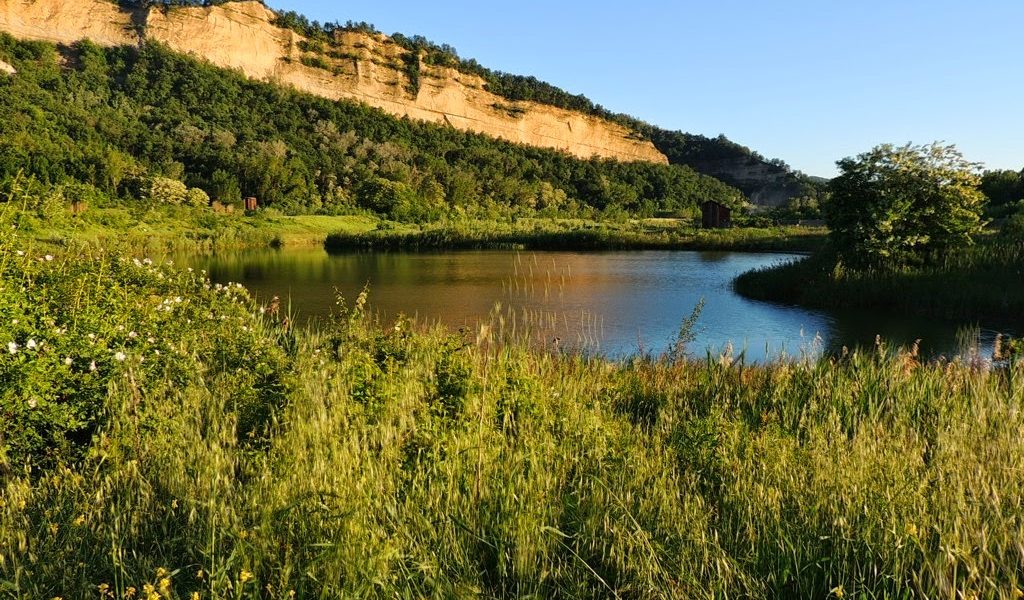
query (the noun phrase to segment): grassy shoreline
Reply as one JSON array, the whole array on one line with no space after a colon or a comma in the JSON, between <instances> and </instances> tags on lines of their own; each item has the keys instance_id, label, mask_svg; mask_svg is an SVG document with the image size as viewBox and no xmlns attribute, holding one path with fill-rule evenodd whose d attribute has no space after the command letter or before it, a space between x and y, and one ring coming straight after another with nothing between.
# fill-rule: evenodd
<instances>
[{"instance_id":1,"label":"grassy shoreline","mask_svg":"<svg viewBox=\"0 0 1024 600\"><path fill-rule=\"evenodd\" d=\"M356 302L320 331L294 329L273 307L255 307L243 288L214 286L198 274L82 246L42 257L5 229L0 234L0 317L11 323L0 342L0 490L0 589L13 598L89 597L232 598L401 597L907 597L1013 597L1024 585L1020 564L1024 445L1024 364L923 363L915 355L879 348L834 359L745 365L728 357L694 360L665 355L616 363L575 355L536 352L506 335L499 324L458 334L409 322L377 323Z\"/></svg>"},{"instance_id":2,"label":"grassy shoreline","mask_svg":"<svg viewBox=\"0 0 1024 600\"><path fill-rule=\"evenodd\" d=\"M958 250L925 265L894 270L846 270L827 254L821 253L805 259L742 274L734 281L734 290L748 298L826 309L861 308L950 319L984 319L999 322L1024 324L1024 246L1024 242L994 235L984 235L974 246Z\"/></svg>"}]
</instances>

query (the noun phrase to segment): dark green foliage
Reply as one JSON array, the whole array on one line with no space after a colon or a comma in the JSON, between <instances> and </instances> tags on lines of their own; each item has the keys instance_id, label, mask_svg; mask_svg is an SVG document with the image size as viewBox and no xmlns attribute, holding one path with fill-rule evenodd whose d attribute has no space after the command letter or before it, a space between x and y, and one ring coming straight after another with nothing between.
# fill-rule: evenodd
<instances>
[{"instance_id":1,"label":"dark green foliage","mask_svg":"<svg viewBox=\"0 0 1024 600\"><path fill-rule=\"evenodd\" d=\"M466 353L467 345L458 337L452 336L445 343L434 370L435 390L431 403L431 407L437 415L446 419L457 420L463 410L472 387L472 377L473 373L471 363Z\"/></svg>"},{"instance_id":2,"label":"dark green foliage","mask_svg":"<svg viewBox=\"0 0 1024 600\"><path fill-rule=\"evenodd\" d=\"M980 189L989 201L985 211L988 216L997 218L1009 216L1021 211L1024 206L1024 171L1019 172L1010 170L997 170L983 172Z\"/></svg>"},{"instance_id":3,"label":"dark green foliage","mask_svg":"<svg viewBox=\"0 0 1024 600\"><path fill-rule=\"evenodd\" d=\"M140 175L162 175L204 189L214 201L236 202L240 196L258 196L261 205L290 213L338 214L366 208L398 220L432 221L449 212L486 218L534 214L596 216L601 211L623 211L640 216L689 209L708 197L732 205L742 199L738 191L684 167L594 159L582 160L554 151L516 145L439 126L397 119L357 103L335 102L252 81L171 52L153 43L141 48L101 49L87 42L61 49L68 67L61 67L53 45L17 41L5 35L0 37L0 57L14 64L20 74L0 81L0 180L22 173L46 182L80 181L115 195L132 195L125 182Z\"/></svg>"}]
</instances>

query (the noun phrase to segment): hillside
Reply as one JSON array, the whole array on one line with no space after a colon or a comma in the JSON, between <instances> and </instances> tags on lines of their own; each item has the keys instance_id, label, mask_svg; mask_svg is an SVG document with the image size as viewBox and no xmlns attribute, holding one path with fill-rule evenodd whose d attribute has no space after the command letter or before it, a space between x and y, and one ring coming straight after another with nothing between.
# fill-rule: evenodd
<instances>
[{"instance_id":1,"label":"hillside","mask_svg":"<svg viewBox=\"0 0 1024 600\"><path fill-rule=\"evenodd\" d=\"M330 55L314 52L304 36L275 24L275 13L257 1L225 3L219 6L127 9L103 0L0 0L0 29L21 38L69 43L86 38L102 46L116 46L147 41L159 42L176 51L198 56L220 67L236 69L255 79L274 82L330 99L355 99L400 117L408 117L530 145L562 150L583 158L594 156L664 163L668 160L648 141L636 139L627 128L597 117L533 102L510 102L485 90L483 80L449 68L422 65L417 69L421 83L412 90L406 63L419 60L385 36L353 32L340 35Z\"/></svg>"},{"instance_id":2,"label":"hillside","mask_svg":"<svg viewBox=\"0 0 1024 600\"><path fill-rule=\"evenodd\" d=\"M179 180L224 203L238 203L242 196L256 196L262 205L287 213L349 214L364 211L402 221L432 221L452 214L489 219L522 216L615 217L625 215L694 214L697 203L708 198L735 205L743 200L739 191L683 166L596 158L584 160L560 151L516 144L435 124L397 117L354 101L335 101L246 78L240 73L201 62L156 43L103 48L87 41L59 47L47 42L24 42L0 33L0 60L10 64L17 74L0 76L0 201L9 187L25 177L48 184L75 185L74 194L89 199L92 190L130 201L161 202L171 180Z\"/></svg>"},{"instance_id":3,"label":"hillside","mask_svg":"<svg viewBox=\"0 0 1024 600\"><path fill-rule=\"evenodd\" d=\"M93 0L0 0L0 29L21 38L69 44L84 38L103 46L135 45L151 40L223 67L237 69L252 78L277 83L327 98L357 100L400 117L408 117L537 147L557 149L584 158L596 156L620 160L681 164L736 186L756 204L778 205L795 196L813 193L814 184L779 161L771 161L723 137L711 138L662 129L603 108L583 96L571 94L534 78L492 71L457 55L450 46L438 45L420 37L386 36L367 24L314 24L294 13L275 13L259 2L203 2L212 6L191 6L194 2L166 2L163 7L148 6L149 2Z\"/></svg>"}]
</instances>

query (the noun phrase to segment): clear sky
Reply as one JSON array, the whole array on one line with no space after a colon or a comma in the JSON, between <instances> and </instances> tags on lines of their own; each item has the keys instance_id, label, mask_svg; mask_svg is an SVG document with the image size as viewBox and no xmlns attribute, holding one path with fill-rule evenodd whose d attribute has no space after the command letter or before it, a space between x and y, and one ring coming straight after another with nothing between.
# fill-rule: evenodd
<instances>
[{"instance_id":1,"label":"clear sky","mask_svg":"<svg viewBox=\"0 0 1024 600\"><path fill-rule=\"evenodd\" d=\"M1023 168L1024 160L1024 0L635 0L628 2L533 0L482 2L465 0L338 2L323 0L268 0L273 8L294 10L319 21L368 21L386 33L420 34L436 42L453 45L464 58L474 58L488 68L537 77L605 106L667 128L713 136L720 133L771 158L780 158L810 175L833 176L835 160L863 152L880 143L927 143L938 140L956 144L968 158L992 168Z\"/></svg>"}]
</instances>

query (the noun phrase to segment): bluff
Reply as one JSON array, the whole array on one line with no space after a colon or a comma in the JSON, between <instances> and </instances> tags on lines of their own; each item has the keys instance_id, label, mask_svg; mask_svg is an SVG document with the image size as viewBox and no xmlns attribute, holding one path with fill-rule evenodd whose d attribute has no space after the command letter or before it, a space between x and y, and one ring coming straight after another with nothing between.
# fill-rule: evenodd
<instances>
[{"instance_id":1,"label":"bluff","mask_svg":"<svg viewBox=\"0 0 1024 600\"><path fill-rule=\"evenodd\" d=\"M268 81L327 98L356 100L400 117L407 117L533 146L557 149L586 159L593 156L668 164L668 159L655 146L626 127L602 118L530 101L512 101L486 91L483 79L451 68L428 65L384 35L356 32L339 33L330 52L319 51L306 38L292 30L275 25L275 12L256 1L231 2L211 7L191 7L126 9L106 0L0 0L0 29L20 38L69 44L86 38L102 46L134 45L154 40L176 51L202 58L217 66L239 70L250 78ZM415 70L408 68L411 61L417 62Z\"/></svg>"}]
</instances>

